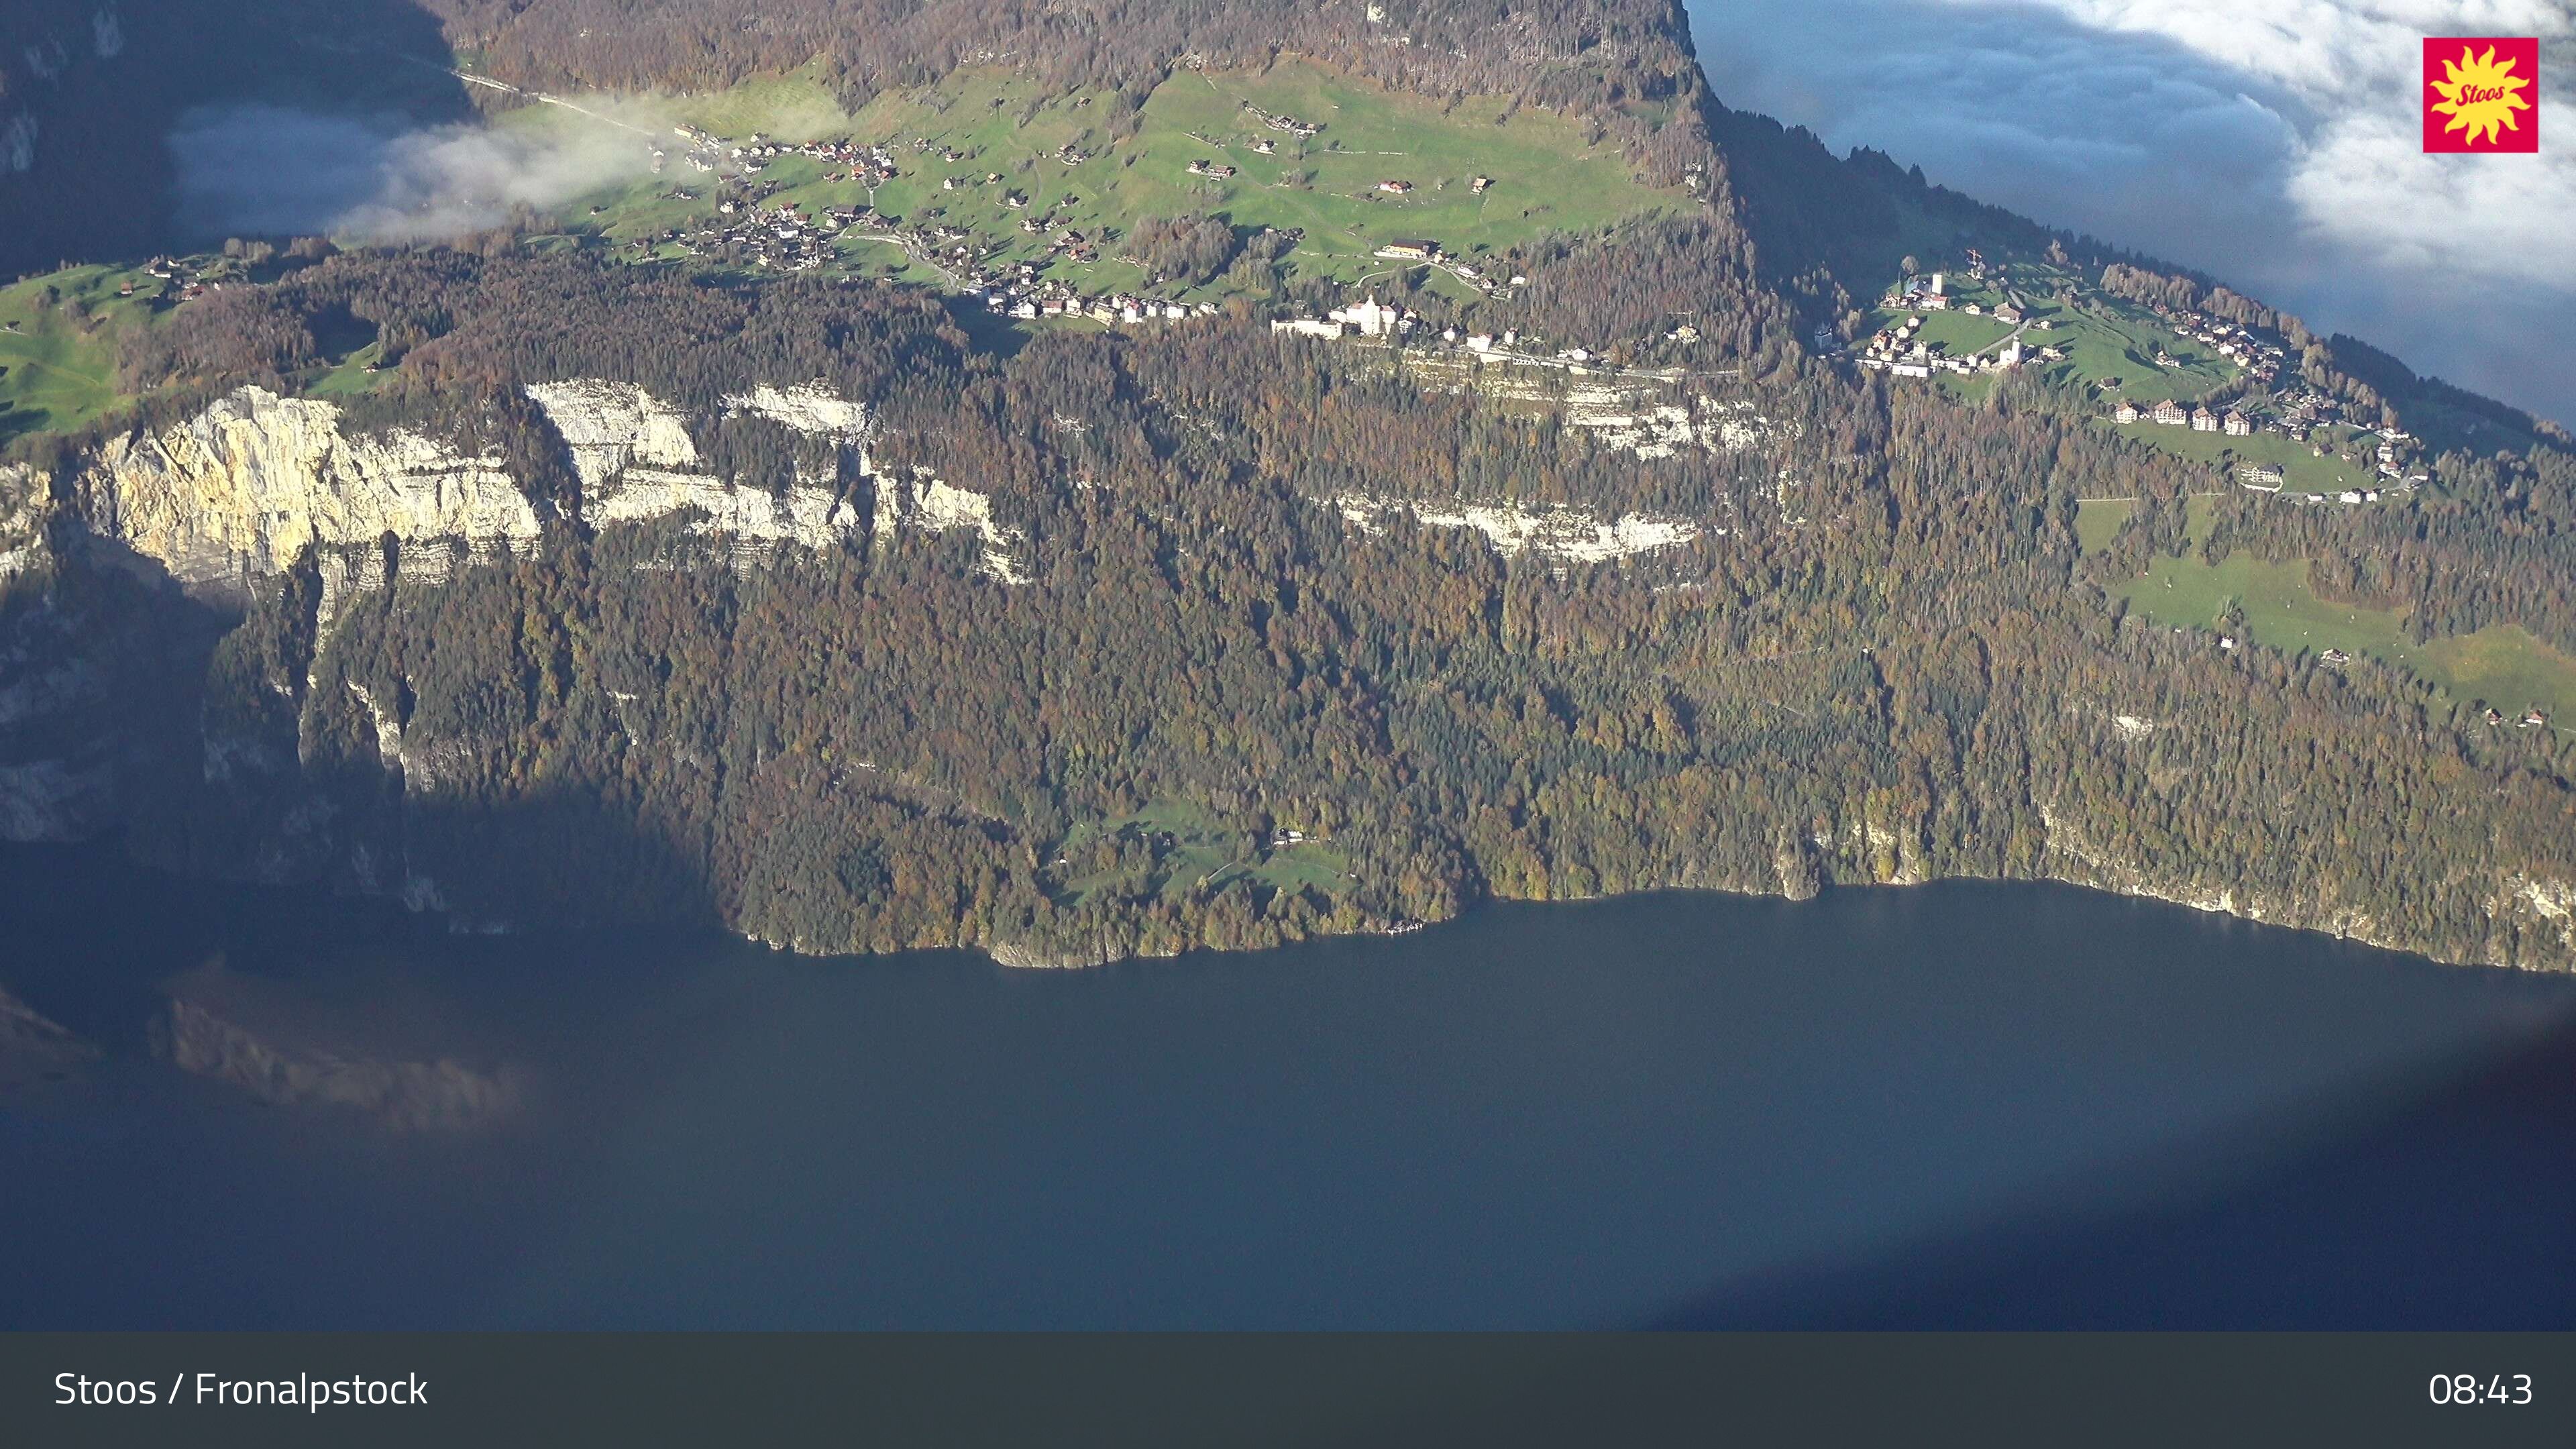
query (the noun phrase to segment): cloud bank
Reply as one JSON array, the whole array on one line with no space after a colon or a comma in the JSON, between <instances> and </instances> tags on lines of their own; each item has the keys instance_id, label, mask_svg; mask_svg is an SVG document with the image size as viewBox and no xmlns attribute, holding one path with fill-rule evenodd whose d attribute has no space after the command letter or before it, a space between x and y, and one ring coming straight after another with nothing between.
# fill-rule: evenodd
<instances>
[{"instance_id":1,"label":"cloud bank","mask_svg":"<svg viewBox=\"0 0 2576 1449\"><path fill-rule=\"evenodd\" d=\"M2196 268L2302 315L2315 327L2353 333L2395 352L2415 367L2564 421L2576 421L2576 217L2576 9L2562 0L1726 0L1689 0L1694 34L1713 87L1726 102L1810 127L1837 149L1870 144L1973 196ZM2424 35L2541 35L2543 153L2537 156L2424 156L2416 102Z\"/></svg>"},{"instance_id":2,"label":"cloud bank","mask_svg":"<svg viewBox=\"0 0 2576 1449\"><path fill-rule=\"evenodd\" d=\"M650 134L664 128L635 102L588 103L597 114L550 113L542 125L450 125L416 129L392 120L319 114L259 104L198 109L183 116L167 141L178 169L178 221L183 232L197 237L261 234L313 234L369 243L453 237L502 223L517 206L548 210L596 190L648 176L652 163Z\"/></svg>"}]
</instances>

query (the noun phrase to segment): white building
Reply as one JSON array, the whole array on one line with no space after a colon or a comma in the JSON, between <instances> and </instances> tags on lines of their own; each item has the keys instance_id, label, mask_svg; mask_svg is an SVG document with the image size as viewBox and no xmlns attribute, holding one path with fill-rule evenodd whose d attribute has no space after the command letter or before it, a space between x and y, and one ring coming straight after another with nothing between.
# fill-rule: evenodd
<instances>
[{"instance_id":1,"label":"white building","mask_svg":"<svg viewBox=\"0 0 2576 1449\"><path fill-rule=\"evenodd\" d=\"M1349 326L1361 336L1372 337L1391 335L1395 332L1402 316L1400 309L1382 306L1372 297L1357 306L1334 310L1327 314L1329 320Z\"/></svg>"}]
</instances>

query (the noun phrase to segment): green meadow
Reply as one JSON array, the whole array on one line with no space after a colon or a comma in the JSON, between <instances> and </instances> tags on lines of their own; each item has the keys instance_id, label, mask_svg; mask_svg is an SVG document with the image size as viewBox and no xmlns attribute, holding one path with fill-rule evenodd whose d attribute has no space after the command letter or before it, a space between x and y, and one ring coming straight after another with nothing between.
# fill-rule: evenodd
<instances>
[{"instance_id":1,"label":"green meadow","mask_svg":"<svg viewBox=\"0 0 2576 1449\"><path fill-rule=\"evenodd\" d=\"M1549 231L1593 231L1688 199L1635 181L1614 143L1592 140L1579 124L1491 96L1448 106L1285 61L1261 73L1177 73L1122 126L1106 93L1048 94L1026 79L1000 70L964 71L929 88L881 96L854 115L841 116L821 85L792 76L678 104L677 115L736 141L756 130L773 139L850 139L891 148L900 175L882 187L823 180L827 167L806 157L775 157L759 178L807 209L864 204L909 223L960 226L1002 246L1002 260L1038 262L1067 283L1093 291L1149 282L1110 245L1088 266L1049 256L1047 240L1022 231L1023 220L1043 215L1092 237L1126 233L1143 219L1203 212L1243 230L1300 229L1305 236L1288 261L1295 273L1359 285L1398 267L1372 254L1391 240L1431 239L1461 258L1530 241ZM675 156L671 170L579 202L565 220L619 243L701 224L716 214L713 179L684 167ZM910 264L893 246L844 236L839 247L851 271L899 274ZM1324 126L1308 139L1267 128L1246 104ZM1192 162L1236 167L1227 179L1189 174ZM520 124L568 124L562 116L529 116ZM1387 180L1411 185L1401 196L1379 190ZM1058 158L1068 145L1085 157L1075 165Z\"/></svg>"},{"instance_id":2,"label":"green meadow","mask_svg":"<svg viewBox=\"0 0 2576 1449\"><path fill-rule=\"evenodd\" d=\"M2214 629L2231 606L2242 613L2244 634L2261 645L2293 652L2321 652L2327 648L2373 657L2436 685L2456 701L2482 700L2511 716L2537 705L2562 726L2576 721L2576 661L2516 626L2492 626L2470 634L2414 644L2399 613L2335 603L2318 598L2310 588L2305 561L2272 563L2235 553L2213 566L2192 557L2157 559L2144 576L2124 582L2115 590L2135 609L2159 624Z\"/></svg>"},{"instance_id":3,"label":"green meadow","mask_svg":"<svg viewBox=\"0 0 2576 1449\"><path fill-rule=\"evenodd\" d=\"M2284 470L2286 491L2324 494L2377 488L2382 483L2371 470L2334 455L2315 457L2309 446L2274 432L2240 437L2194 431L2187 427L2143 421L2122 426L2105 419L2100 424L2173 455L2228 467L2232 483L2237 465L2272 464ZM2338 439L2349 435L2341 430L2328 429L2325 434Z\"/></svg>"},{"instance_id":4,"label":"green meadow","mask_svg":"<svg viewBox=\"0 0 2576 1449\"><path fill-rule=\"evenodd\" d=\"M116 267L80 266L0 288L0 441L24 432L68 430L95 420L122 400L116 386L112 328L141 324L162 284L147 276ZM133 297L119 294L129 283L137 283Z\"/></svg>"},{"instance_id":5,"label":"green meadow","mask_svg":"<svg viewBox=\"0 0 2576 1449\"><path fill-rule=\"evenodd\" d=\"M1202 807L1185 800L1158 798L1127 817L1081 824L1069 833L1059 853L1065 862L1057 890L1073 902L1105 889L1123 897L1158 896L1174 899L1220 890L1244 878L1280 891L1310 890L1322 899L1336 896L1346 888L1349 860L1326 841L1303 841L1292 845L1252 847L1241 832L1227 829Z\"/></svg>"},{"instance_id":6,"label":"green meadow","mask_svg":"<svg viewBox=\"0 0 2576 1449\"><path fill-rule=\"evenodd\" d=\"M2121 498L2078 501L2075 527L2080 548L2084 553L2097 553L2106 548L2126 524L2134 508L2134 500Z\"/></svg>"}]
</instances>

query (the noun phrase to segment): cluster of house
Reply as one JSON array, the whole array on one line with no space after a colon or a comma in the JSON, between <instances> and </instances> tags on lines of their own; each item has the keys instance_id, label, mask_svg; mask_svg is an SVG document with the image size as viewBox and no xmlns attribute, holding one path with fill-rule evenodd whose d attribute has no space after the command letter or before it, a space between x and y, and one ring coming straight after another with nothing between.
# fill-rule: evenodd
<instances>
[{"instance_id":1,"label":"cluster of house","mask_svg":"<svg viewBox=\"0 0 2576 1449\"><path fill-rule=\"evenodd\" d=\"M2216 432L2231 436L2250 436L2257 430L2254 418L2240 409L2231 409L2223 415L2205 405L2189 408L2174 400L2164 400L2143 409L2133 402L2123 401L2113 412L2114 421L2125 425L2143 421L2172 426L2187 426L2196 432Z\"/></svg>"},{"instance_id":2,"label":"cluster of house","mask_svg":"<svg viewBox=\"0 0 2576 1449\"><path fill-rule=\"evenodd\" d=\"M2065 353L2053 344L2027 348L2016 335L2005 339L1991 350L1962 355L1949 353L1945 345L1922 337L1923 316L1917 312L1871 336L1858 359L1862 367L1902 377L1928 378L1938 371L1966 375L1981 371L1998 372L2016 368L2034 356L2043 361L2061 361ZM1819 333L1820 344L1830 344L1830 331Z\"/></svg>"},{"instance_id":3,"label":"cluster of house","mask_svg":"<svg viewBox=\"0 0 2576 1449\"><path fill-rule=\"evenodd\" d=\"M1310 138L1320 133L1324 128L1323 124L1303 121L1293 116L1282 113L1272 113L1248 100L1243 103L1243 109L1251 114L1268 128L1301 138Z\"/></svg>"},{"instance_id":4,"label":"cluster of house","mask_svg":"<svg viewBox=\"0 0 2576 1449\"><path fill-rule=\"evenodd\" d=\"M828 174L826 179L855 181L870 185L880 185L900 174L891 150L846 140L785 143L769 140L756 132L740 142L728 141L698 127L680 123L673 130L687 145L686 164L698 172L750 176L764 171L769 161L781 156L802 156L849 169ZM664 152L657 147L653 152L655 173L662 171ZM915 139L915 150L929 150L931 143L925 139ZM951 151L945 158L953 162L965 158Z\"/></svg>"},{"instance_id":5,"label":"cluster of house","mask_svg":"<svg viewBox=\"0 0 2576 1449\"><path fill-rule=\"evenodd\" d=\"M2547 727L2548 719L2544 711L2535 706L2527 709L2517 722L2519 727L2528 729ZM2483 710L2483 717L2489 725L2502 725L2506 717L2492 705Z\"/></svg>"},{"instance_id":6,"label":"cluster of house","mask_svg":"<svg viewBox=\"0 0 2576 1449\"><path fill-rule=\"evenodd\" d=\"M2420 471L2408 472L2408 464L2412 454L2413 435L2394 427L2380 429L2380 441L2375 450L2376 470L2381 477L2396 481L2405 486L2419 485L2429 480L2429 474Z\"/></svg>"},{"instance_id":7,"label":"cluster of house","mask_svg":"<svg viewBox=\"0 0 2576 1449\"><path fill-rule=\"evenodd\" d=\"M2307 441L2309 432L2316 427L2334 421L2343 411L2340 400L2310 387L2301 386L2273 395L2279 426L2294 441Z\"/></svg>"},{"instance_id":8,"label":"cluster of house","mask_svg":"<svg viewBox=\"0 0 2576 1449\"><path fill-rule=\"evenodd\" d=\"M221 282L208 282L202 272L193 271L184 263L165 256L155 256L145 268L149 276L162 281L178 283L175 289L164 294L168 297L180 301L193 300L210 290L221 289ZM130 280L120 288L120 297L133 295L135 288Z\"/></svg>"},{"instance_id":9,"label":"cluster of house","mask_svg":"<svg viewBox=\"0 0 2576 1449\"><path fill-rule=\"evenodd\" d=\"M1911 278L1885 300L1889 305L1902 306L1919 311L1947 311L1955 309L1969 315L1986 315L1989 311L1983 303L1954 296L1948 290L1946 273L1937 273ZM2005 323L2018 326L2026 321L2023 309L2007 300L1992 308L1991 315ZM2048 324L2040 320L2029 325L2045 330Z\"/></svg>"},{"instance_id":10,"label":"cluster of house","mask_svg":"<svg viewBox=\"0 0 2576 1449\"><path fill-rule=\"evenodd\" d=\"M1022 319L1055 318L1085 318L1108 325L1130 325L1216 315L1220 308L1209 302L1190 304L1127 293L1085 295L1053 281L1038 280L989 287L969 295L995 314Z\"/></svg>"},{"instance_id":11,"label":"cluster of house","mask_svg":"<svg viewBox=\"0 0 2576 1449\"><path fill-rule=\"evenodd\" d=\"M1496 295L1509 288L1529 285L1529 279L1525 274L1491 275L1477 264L1447 256L1439 242L1427 239L1397 239L1376 247L1372 254L1375 259L1427 263L1440 268L1485 295Z\"/></svg>"},{"instance_id":12,"label":"cluster of house","mask_svg":"<svg viewBox=\"0 0 2576 1449\"><path fill-rule=\"evenodd\" d=\"M2260 383L2274 382L2287 359L2285 345L2262 337L2247 327L2208 314L2156 304L2151 310L2180 336L2211 348L2230 359ZM2170 366L2169 359L2160 357L2159 361Z\"/></svg>"},{"instance_id":13,"label":"cluster of house","mask_svg":"<svg viewBox=\"0 0 2576 1449\"><path fill-rule=\"evenodd\" d=\"M756 197L726 198L718 203L716 220L691 230L666 229L657 235L629 240L623 249L640 260L667 245L689 255L736 247L745 263L800 271L819 267L833 259L830 238L859 224L867 208L835 207L812 216L792 200L764 207Z\"/></svg>"},{"instance_id":14,"label":"cluster of house","mask_svg":"<svg viewBox=\"0 0 2576 1449\"><path fill-rule=\"evenodd\" d=\"M1394 340L1424 333L1426 346L1428 319L1400 307L1380 304L1373 295L1357 304L1331 309L1320 317L1292 317L1271 320L1273 333L1331 339L1354 337ZM1510 328L1499 333L1463 332L1454 327L1443 327L1437 335L1438 342L1476 354L1551 365L1579 365L1598 361L1598 354L1578 345L1543 353L1521 351L1530 340ZM1698 329L1685 325L1666 335L1675 340L1696 341Z\"/></svg>"}]
</instances>

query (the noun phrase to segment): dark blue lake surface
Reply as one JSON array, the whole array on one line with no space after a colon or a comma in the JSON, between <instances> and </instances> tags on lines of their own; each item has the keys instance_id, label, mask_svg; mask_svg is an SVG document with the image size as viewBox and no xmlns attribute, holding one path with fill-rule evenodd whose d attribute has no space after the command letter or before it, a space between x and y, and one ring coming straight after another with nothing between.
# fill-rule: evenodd
<instances>
[{"instance_id":1,"label":"dark blue lake surface","mask_svg":"<svg viewBox=\"0 0 2576 1449\"><path fill-rule=\"evenodd\" d=\"M1490 907L1428 932L1060 973L1011 971L962 952L812 961L718 939L638 935L445 937L374 905L179 884L122 866L110 850L0 852L0 982L110 1053L77 1078L0 1096L0 1324L10 1327L887 1326L2576 1326L2576 981L2464 969L2069 887L1977 884L1832 893L1806 905L1688 893L1581 905ZM398 1133L351 1109L273 1106L153 1059L143 1046L157 981L220 953L236 975L349 1016L390 1015L442 1054L528 1082L524 1110L484 1131Z\"/></svg>"}]
</instances>

